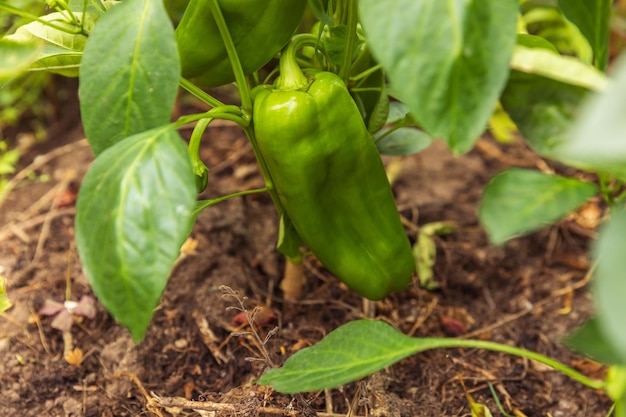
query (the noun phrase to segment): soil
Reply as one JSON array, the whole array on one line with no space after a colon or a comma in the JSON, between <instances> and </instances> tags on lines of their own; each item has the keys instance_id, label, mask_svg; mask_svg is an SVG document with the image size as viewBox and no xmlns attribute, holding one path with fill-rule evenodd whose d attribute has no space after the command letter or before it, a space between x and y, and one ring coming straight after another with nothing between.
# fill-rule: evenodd
<instances>
[{"instance_id":1,"label":"soil","mask_svg":"<svg viewBox=\"0 0 626 417\"><path fill-rule=\"evenodd\" d=\"M235 297L224 297L226 286L238 293L246 308L264 307L255 325L262 338L277 325L278 329L266 346L271 359L279 364L297 350L313 344L342 323L364 317L363 300L340 283L312 258L306 259L306 296L298 303L285 303L278 287L284 262L275 250L277 219L268 195L252 195L227 201L202 212L188 242L190 247L173 272L145 339L137 345L99 304L95 318L75 320L69 338L51 326L53 318L38 314L46 299L64 300L69 279L72 300L92 293L80 265L74 242L74 198L81 179L93 159L79 122L75 89L50 118L47 141L32 146L21 158L16 183L0 212L0 274L7 279L7 292L14 306L0 318L0 416L191 416L232 415L471 416L470 406L461 382L477 402L486 404L494 416L502 415L488 386L492 384L505 411L513 415L567 417L605 416L611 405L608 397L546 367L508 355L472 349L434 350L415 355L361 381L323 392L286 396L251 383L263 373L263 363L247 359L261 356L254 339L233 334L247 329ZM410 288L375 304L375 315L408 334L421 337L473 337L530 349L557 359L593 377L602 378L606 369L569 351L560 341L593 313L586 278L589 267L588 242L594 230L570 217L557 225L513 240L501 247L490 246L476 216L482 190L493 174L511 165L572 172L539 159L520 142L503 146L484 136L472 152L455 157L439 142L417 155L385 160L396 173L393 188L412 241L420 227L433 222L454 222L454 232L436 237L437 257L433 272L440 289L430 291L420 288L417 278ZM210 126L201 155L211 169L210 185L201 197L213 197L263 185L251 150L239 127L226 122ZM193 101L180 100L183 111L198 111Z\"/></svg>"}]
</instances>

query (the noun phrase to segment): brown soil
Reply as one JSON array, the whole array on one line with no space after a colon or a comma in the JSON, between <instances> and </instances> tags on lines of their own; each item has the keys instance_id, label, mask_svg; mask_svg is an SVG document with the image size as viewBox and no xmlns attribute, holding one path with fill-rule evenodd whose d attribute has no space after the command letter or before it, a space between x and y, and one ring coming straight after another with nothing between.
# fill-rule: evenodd
<instances>
[{"instance_id":1,"label":"brown soil","mask_svg":"<svg viewBox=\"0 0 626 417\"><path fill-rule=\"evenodd\" d=\"M30 149L20 162L20 170L34 161L34 177L23 181L11 192L0 213L0 274L7 278L9 296L14 306L0 318L0 416L214 416L201 407L214 403L222 406L221 415L279 415L283 412L300 415L405 416L470 416L470 410L460 379L477 401L487 404L494 416L501 415L487 384L491 382L508 413L518 410L528 416L581 417L606 415L611 402L603 395L543 366L507 355L468 349L430 351L411 357L363 381L324 392L287 396L250 383L264 371L261 363L245 359L260 356L253 339L231 334L241 329L235 298L223 298L223 284L246 297L246 307L267 306L267 313L258 323L262 337L276 325L280 330L270 340L268 352L277 364L299 349L315 343L340 324L363 317L363 299L340 284L313 259L307 259L307 293L299 304L284 303L278 285L284 262L274 249L278 223L268 195L231 199L202 213L190 238L198 246L177 265L144 341L138 344L99 306L96 318L75 323L71 331L73 347L82 351L83 361L72 366L63 358L64 342L61 332L51 327L52 318L36 314L47 298L64 300L67 276L71 277L71 295L74 300L92 292L79 264L74 243L73 185L78 184L94 157L83 139L75 98L51 121L49 140ZM586 254L588 238L595 233L570 220L499 247L490 246L477 220L477 207L483 187L496 172L508 166L547 166L521 144L504 147L484 138L473 152L455 158L438 142L419 155L387 161L400 169L393 187L412 240L418 227L431 222L452 221L458 225L454 233L438 237L435 276L441 286L437 291L421 290L417 284L376 304L376 314L409 335L422 336L467 336L519 346L543 353L601 379L604 369L568 351L559 341L592 314L590 298L584 281L589 264ZM212 170L205 198L263 186L252 152L240 130L227 122L210 127L202 157ZM162 404L184 399L204 402L195 409L158 407L150 392L163 399ZM70 204L60 208L54 197L62 194ZM49 174L51 182L37 180Z\"/></svg>"}]
</instances>

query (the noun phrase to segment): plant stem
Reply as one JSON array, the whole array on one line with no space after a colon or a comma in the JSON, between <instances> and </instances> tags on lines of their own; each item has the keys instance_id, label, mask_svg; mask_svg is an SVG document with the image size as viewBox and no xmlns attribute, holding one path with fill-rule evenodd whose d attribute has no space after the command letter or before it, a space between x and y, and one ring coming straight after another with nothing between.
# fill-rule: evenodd
<instances>
[{"instance_id":1,"label":"plant stem","mask_svg":"<svg viewBox=\"0 0 626 417\"><path fill-rule=\"evenodd\" d=\"M71 276L72 266L73 268L72 261L72 251L68 251L68 258L66 270L66 284L65 297L65 301L70 301L71 299L71 294L72 292L71 287L72 283ZM74 249L73 246L72 244L72 249Z\"/></svg>"},{"instance_id":2,"label":"plant stem","mask_svg":"<svg viewBox=\"0 0 626 417\"><path fill-rule=\"evenodd\" d=\"M374 139L375 144L377 144L385 138L395 131L399 129L404 126L398 125L396 125L391 128L387 130L382 134L378 137Z\"/></svg>"},{"instance_id":3,"label":"plant stem","mask_svg":"<svg viewBox=\"0 0 626 417\"><path fill-rule=\"evenodd\" d=\"M246 77L244 72L235 46L229 31L228 27L221 10L218 0L212 0L208 3L208 7L210 8L221 35L235 76L235 80L240 94L244 116L245 117L251 117L252 113L252 101L250 91L246 81Z\"/></svg>"},{"instance_id":4,"label":"plant stem","mask_svg":"<svg viewBox=\"0 0 626 417\"><path fill-rule=\"evenodd\" d=\"M195 97L212 107L220 107L226 105L209 94L208 94L185 78L180 78L179 85Z\"/></svg>"},{"instance_id":5,"label":"plant stem","mask_svg":"<svg viewBox=\"0 0 626 417\"><path fill-rule=\"evenodd\" d=\"M365 79L375 72L381 69L383 67L379 64L376 65L371 67L355 76L351 77L352 81L358 81L362 79Z\"/></svg>"},{"instance_id":6,"label":"plant stem","mask_svg":"<svg viewBox=\"0 0 626 417\"><path fill-rule=\"evenodd\" d=\"M63 0L56 0L53 5L53 7L57 12L61 13L64 17L70 21L72 25L77 26L81 26L77 20L75 16L72 12L68 4Z\"/></svg>"},{"instance_id":7,"label":"plant stem","mask_svg":"<svg viewBox=\"0 0 626 417\"><path fill-rule=\"evenodd\" d=\"M206 167L200 159L199 154L202 137L205 131L213 119L211 118L206 118L198 121L198 122L194 128L189 142L188 148L188 152L190 156L194 170L195 175L202 175L203 172L206 172Z\"/></svg>"},{"instance_id":8,"label":"plant stem","mask_svg":"<svg viewBox=\"0 0 626 417\"><path fill-rule=\"evenodd\" d=\"M349 89L352 92L377 92L381 90L381 88L377 87L364 87L362 88L357 87Z\"/></svg>"},{"instance_id":9,"label":"plant stem","mask_svg":"<svg viewBox=\"0 0 626 417\"><path fill-rule=\"evenodd\" d=\"M488 384L489 389L498 409L503 416L508 417L516 417L512 415L507 413L504 409L492 383L488 381L487 385Z\"/></svg>"},{"instance_id":10,"label":"plant stem","mask_svg":"<svg viewBox=\"0 0 626 417\"><path fill-rule=\"evenodd\" d=\"M610 206L614 204L614 199L612 194L613 190L610 189L611 177L601 172L598 174L598 178L600 187L600 191L606 203Z\"/></svg>"},{"instance_id":11,"label":"plant stem","mask_svg":"<svg viewBox=\"0 0 626 417\"><path fill-rule=\"evenodd\" d=\"M280 284L280 288L283 292L283 297L286 302L295 302L302 299L304 283L304 265L301 258L299 260L286 258L286 261L283 279Z\"/></svg>"},{"instance_id":12,"label":"plant stem","mask_svg":"<svg viewBox=\"0 0 626 417\"><path fill-rule=\"evenodd\" d=\"M44 19L40 17L24 11L18 8L9 5L4 2L0 2L0 9L13 14L27 19L36 21L44 25L59 31L70 34L74 35L81 34L87 37L89 34L81 25L78 29L72 30L66 27L60 26ZM70 25L72 23L65 22Z\"/></svg>"},{"instance_id":13,"label":"plant stem","mask_svg":"<svg viewBox=\"0 0 626 417\"><path fill-rule=\"evenodd\" d=\"M615 405L616 407L615 401L611 406L611 408L610 408L605 416L606 417L610 417L614 411L615 409Z\"/></svg>"},{"instance_id":14,"label":"plant stem","mask_svg":"<svg viewBox=\"0 0 626 417\"><path fill-rule=\"evenodd\" d=\"M238 124L243 128L250 126L250 120L246 119L241 113L241 109L239 107L232 105L225 105L223 106L214 108L204 113L188 115L180 117L174 124L176 128L178 128L186 124L198 121L199 120L208 118L230 120Z\"/></svg>"},{"instance_id":15,"label":"plant stem","mask_svg":"<svg viewBox=\"0 0 626 417\"><path fill-rule=\"evenodd\" d=\"M349 74L353 56L353 53L357 37L358 9L358 0L348 0L348 1L345 19L347 26L347 33L344 50L343 61L338 75L344 82L347 86L349 79Z\"/></svg>"},{"instance_id":16,"label":"plant stem","mask_svg":"<svg viewBox=\"0 0 626 417\"><path fill-rule=\"evenodd\" d=\"M465 339L439 338L422 338L419 342L430 345L427 349L452 348L476 348L505 353L533 360L544 364L593 389L604 389L605 385L604 381L593 379L582 374L570 367L562 363L551 358L535 352L520 348L488 341Z\"/></svg>"},{"instance_id":17,"label":"plant stem","mask_svg":"<svg viewBox=\"0 0 626 417\"><path fill-rule=\"evenodd\" d=\"M204 209L214 205L231 198L247 195L260 193L268 191L267 187L264 188L248 190L241 191L223 196L214 199L197 201L199 202L194 210L193 214L196 215Z\"/></svg>"},{"instance_id":18,"label":"plant stem","mask_svg":"<svg viewBox=\"0 0 626 417\"><path fill-rule=\"evenodd\" d=\"M254 131L254 129L250 126L243 129L250 143L257 161L259 164L261 171L266 187L270 194L273 202L280 216L285 210L280 201L277 193L274 187L270 172L268 167L260 152Z\"/></svg>"},{"instance_id":19,"label":"plant stem","mask_svg":"<svg viewBox=\"0 0 626 417\"><path fill-rule=\"evenodd\" d=\"M280 75L276 83L276 87L280 90L290 91L305 90L310 85L309 80L303 72L298 64L296 57L297 52L303 45L314 45L317 41L316 37L311 34L299 34L294 36L289 44L284 50L280 58L279 66L280 68Z\"/></svg>"}]
</instances>

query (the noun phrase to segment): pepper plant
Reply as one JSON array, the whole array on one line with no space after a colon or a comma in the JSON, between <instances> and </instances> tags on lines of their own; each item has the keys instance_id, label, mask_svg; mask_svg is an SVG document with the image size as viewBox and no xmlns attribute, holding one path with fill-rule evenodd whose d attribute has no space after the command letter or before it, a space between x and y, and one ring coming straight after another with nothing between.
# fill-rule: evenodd
<instances>
[{"instance_id":1,"label":"pepper plant","mask_svg":"<svg viewBox=\"0 0 626 417\"><path fill-rule=\"evenodd\" d=\"M319 344L293 355L282 368L271 369L258 380L286 393L332 388L366 375L414 353L433 348L472 347L506 352L542 362L593 388L604 389L615 402L615 415L626 416L626 335L622 328L624 287L626 219L623 210L626 157L620 116L626 106L626 64L616 65L615 80L608 80L610 19L614 11L610 0L486 0L479 2L446 2L438 0L189 0L49 0L53 13L39 17L0 40L0 51L11 64L3 73L4 81L24 70L46 70L79 77L81 114L87 138L97 158L82 183L77 208L76 225L77 245L84 269L99 300L136 340L142 340L181 247L200 211L229 198L262 191L271 194L280 227L277 249L288 258L283 293L296 299L302 276L303 247L307 247L333 274L363 296L375 300L406 287L422 254L413 253L397 212L379 154L406 155L420 151L435 139L444 141L455 154L469 151L487 127L502 141L516 128L536 154L596 175L596 182L515 167L497 175L485 189L479 217L492 243L497 245L555 222L597 195L605 199L611 214L597 241L594 285L598 314L567 341L572 347L611 366L606 381L593 380L550 358L518 348L489 342L457 339L410 339L384 323L360 320L338 328ZM205 129L217 118L237 122L251 143L266 186L200 202L195 198L211 178L198 152ZM169 121L179 87L211 106L210 110ZM240 102L223 104L205 89L235 82ZM176 129L191 123L196 124L187 147ZM22 11L0 0L0 10L25 15ZM301 27L305 12L318 22ZM265 65L275 56L280 60L274 71ZM357 355L350 346L362 346Z\"/></svg>"}]
</instances>

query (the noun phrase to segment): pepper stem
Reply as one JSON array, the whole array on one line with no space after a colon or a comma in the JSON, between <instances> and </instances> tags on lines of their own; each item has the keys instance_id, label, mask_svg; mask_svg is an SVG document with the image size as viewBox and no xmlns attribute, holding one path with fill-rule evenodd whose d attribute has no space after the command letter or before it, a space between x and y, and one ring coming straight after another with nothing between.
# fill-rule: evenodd
<instances>
[{"instance_id":1,"label":"pepper stem","mask_svg":"<svg viewBox=\"0 0 626 417\"><path fill-rule=\"evenodd\" d=\"M286 261L283 279L280 284L280 288L283 292L284 301L296 302L302 299L305 281L304 270L304 264L302 263L302 259L297 260L286 258Z\"/></svg>"},{"instance_id":2,"label":"pepper stem","mask_svg":"<svg viewBox=\"0 0 626 417\"><path fill-rule=\"evenodd\" d=\"M299 49L307 44L314 46L318 43L315 35L309 34L299 34L292 37L291 41L281 54L279 68L280 66L280 76L276 82L277 89L287 91L305 90L309 85L309 81L297 63L296 54Z\"/></svg>"},{"instance_id":3,"label":"pepper stem","mask_svg":"<svg viewBox=\"0 0 626 417\"><path fill-rule=\"evenodd\" d=\"M357 39L358 5L358 0L350 0L345 7L348 8L343 10L346 12L345 18L348 29L347 35L345 41L345 49L339 75L347 86L350 73L350 67L352 60L354 47Z\"/></svg>"},{"instance_id":4,"label":"pepper stem","mask_svg":"<svg viewBox=\"0 0 626 417\"><path fill-rule=\"evenodd\" d=\"M225 46L229 60L230 60L233 72L235 76L235 81L239 90L244 117L248 118L252 111L252 101L248 84L247 85L245 74L235 46L229 31L228 26L222 13L218 0L212 0L207 4L212 13Z\"/></svg>"}]
</instances>

